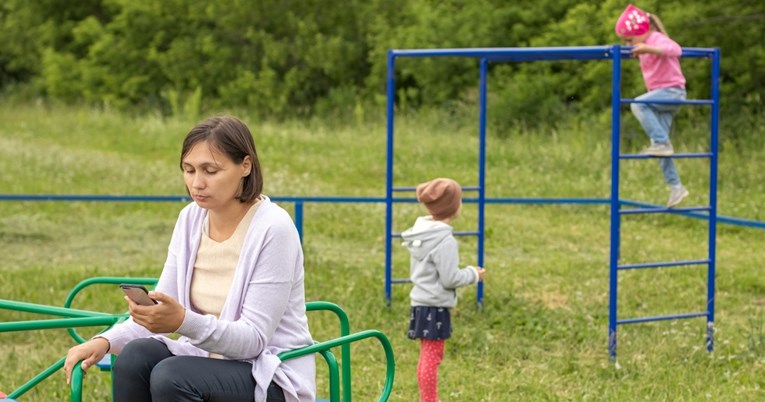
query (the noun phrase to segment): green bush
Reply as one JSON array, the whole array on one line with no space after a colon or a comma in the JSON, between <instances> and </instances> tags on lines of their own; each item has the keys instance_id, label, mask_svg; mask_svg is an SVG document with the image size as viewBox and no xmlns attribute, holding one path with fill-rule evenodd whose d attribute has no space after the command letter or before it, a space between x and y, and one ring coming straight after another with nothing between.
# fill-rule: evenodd
<instances>
[{"instance_id":1,"label":"green bush","mask_svg":"<svg viewBox=\"0 0 765 402\"><path fill-rule=\"evenodd\" d=\"M179 113L178 104L195 104L199 110L244 109L263 116L282 117L335 113L358 109L361 104L384 107L388 49L594 46L619 42L612 25L626 4L621 0L508 2L503 0L447 1L412 0L282 1L175 0L158 2L154 0L6 0L0 6L0 91L7 96L40 96L121 107L159 110L166 114ZM673 38L684 47L719 47L722 51L721 92L726 111L736 114L738 109L761 110L765 51L761 45L765 3L740 0L688 4L683 1L647 1L638 5L660 16ZM570 112L597 114L610 107L610 63L599 61L570 61L564 62L492 63L490 95L502 112L490 117L501 126L545 124ZM455 58L398 59L395 72L398 109L429 107L457 108L476 99L478 60ZM709 60L683 60L690 98L709 99L711 85ZM629 98L645 91L636 62L624 61L622 91Z\"/></svg>"}]
</instances>

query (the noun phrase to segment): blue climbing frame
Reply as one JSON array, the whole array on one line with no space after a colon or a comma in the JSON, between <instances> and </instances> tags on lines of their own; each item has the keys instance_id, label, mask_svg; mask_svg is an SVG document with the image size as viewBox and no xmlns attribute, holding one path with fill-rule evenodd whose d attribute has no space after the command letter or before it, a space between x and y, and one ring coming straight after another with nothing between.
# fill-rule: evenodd
<instances>
[{"instance_id":1,"label":"blue climbing frame","mask_svg":"<svg viewBox=\"0 0 765 402\"><path fill-rule=\"evenodd\" d=\"M395 79L395 59L400 58L451 57L474 58L479 61L479 147L478 186L462 188L477 191L477 198L464 201L478 203L478 220L476 232L456 233L460 235L474 235L478 237L477 265L484 266L484 213L486 202L508 202L500 199L488 200L485 196L486 128L488 63L493 62L518 62L572 60L612 60L612 175L610 199L561 199L525 200L524 203L551 203L610 204L611 212L608 351L612 361L616 356L617 325L662 320L703 317L707 318L706 344L709 351L713 350L716 233L717 213L717 164L719 97L720 52L717 48L682 48L682 58L711 58L711 100L654 101L650 103L666 103L711 106L710 121L711 140L709 153L675 154L676 158L709 158L710 173L709 206L670 209L619 198L619 182L620 160L625 159L646 159L651 157L640 155L622 155L620 151L620 117L622 104L642 103L638 100L621 98L621 59L630 56L631 47L609 46L520 48L413 49L389 50L387 58L387 127L386 216L385 297L389 306L392 298L392 284L409 282L404 279L393 279L392 274L392 240L401 234L392 232L393 204L399 202L412 202L412 199L394 198L394 192L413 191L413 187L393 187ZM618 271L623 270L683 266L689 265L707 265L707 300L706 311L675 315L622 319L617 319ZM620 235L621 216L641 213L674 213L691 217L706 219L708 223L708 253L707 258L698 260L619 265ZM481 306L483 302L483 286L479 283L477 293L477 303ZM640 207L636 209L621 209L624 205Z\"/></svg>"}]
</instances>

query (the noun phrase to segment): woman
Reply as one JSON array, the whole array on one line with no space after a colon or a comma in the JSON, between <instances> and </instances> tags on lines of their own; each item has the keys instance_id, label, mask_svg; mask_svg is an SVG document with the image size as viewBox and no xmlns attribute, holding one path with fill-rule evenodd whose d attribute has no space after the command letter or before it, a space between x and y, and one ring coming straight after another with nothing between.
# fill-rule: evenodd
<instances>
[{"instance_id":1,"label":"woman","mask_svg":"<svg viewBox=\"0 0 765 402\"><path fill-rule=\"evenodd\" d=\"M75 363L83 359L82 369L87 370L109 352L118 355L113 370L114 401L296 401L315 400L315 363L312 355L281 362L277 357L278 353L312 344L305 311L303 255L298 233L288 213L262 195L263 177L252 136L247 126L232 116L208 118L193 128L183 142L180 163L187 191L194 201L181 211L170 242L167 259L155 290L148 295L158 303L150 306L139 305L127 298L131 318L69 351L64 365L68 383ZM177 341L168 337L172 333L179 335Z\"/></svg>"}]
</instances>

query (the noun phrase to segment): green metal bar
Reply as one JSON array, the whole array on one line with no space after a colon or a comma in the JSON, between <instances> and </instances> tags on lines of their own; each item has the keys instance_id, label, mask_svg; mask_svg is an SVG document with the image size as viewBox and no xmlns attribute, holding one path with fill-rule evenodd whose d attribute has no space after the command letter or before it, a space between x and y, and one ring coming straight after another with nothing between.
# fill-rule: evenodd
<instances>
[{"instance_id":1,"label":"green metal bar","mask_svg":"<svg viewBox=\"0 0 765 402\"><path fill-rule=\"evenodd\" d=\"M82 402L82 398L83 382L84 373L81 367L82 361L78 361L75 365L72 372L70 387L71 392L70 393L70 402Z\"/></svg>"},{"instance_id":2,"label":"green metal bar","mask_svg":"<svg viewBox=\"0 0 765 402\"><path fill-rule=\"evenodd\" d=\"M325 310L332 311L338 318L340 322L340 337L350 335L350 324L349 319L345 311L338 305L334 303L323 301L306 302L306 311L312 311ZM342 374L342 388L344 397L343 400L348 402L352 401L351 369L350 344L343 344L341 348Z\"/></svg>"},{"instance_id":3,"label":"green metal bar","mask_svg":"<svg viewBox=\"0 0 765 402\"><path fill-rule=\"evenodd\" d=\"M337 361L333 353L329 350L326 350L319 352L324 358L327 363L329 370L329 376L330 400L331 402L340 401L340 392L339 385L340 381L338 369Z\"/></svg>"},{"instance_id":4,"label":"green metal bar","mask_svg":"<svg viewBox=\"0 0 765 402\"><path fill-rule=\"evenodd\" d=\"M327 363L329 369L330 385L330 401L340 401L340 390L338 386L340 382L337 360L332 352L328 349L316 352L322 355ZM82 360L76 363L73 369L71 380L70 393L70 402L82 402L83 384L84 373L81 368ZM63 362L63 358L60 362Z\"/></svg>"},{"instance_id":5,"label":"green metal bar","mask_svg":"<svg viewBox=\"0 0 765 402\"><path fill-rule=\"evenodd\" d=\"M106 325L112 325L121 319L121 315L110 315L108 316L73 318L39 320L8 322L0 323L0 332L6 332L62 328L83 327Z\"/></svg>"},{"instance_id":6,"label":"green metal bar","mask_svg":"<svg viewBox=\"0 0 765 402\"><path fill-rule=\"evenodd\" d=\"M8 394L8 398L16 399L28 391L55 372L62 368L66 358L62 358L56 362L48 368L21 386L17 389Z\"/></svg>"},{"instance_id":7,"label":"green metal bar","mask_svg":"<svg viewBox=\"0 0 765 402\"><path fill-rule=\"evenodd\" d=\"M85 310L72 309L68 308L40 304L15 301L3 299L0 299L0 308L10 310L58 316L79 318L84 317L111 316L111 314Z\"/></svg>"},{"instance_id":8,"label":"green metal bar","mask_svg":"<svg viewBox=\"0 0 765 402\"><path fill-rule=\"evenodd\" d=\"M113 284L130 283L146 285L156 285L158 278L136 277L137 278L126 277L92 277L78 283L70 292L64 304L65 307L70 307L72 302L77 294L85 288L92 285L101 284Z\"/></svg>"},{"instance_id":9,"label":"green metal bar","mask_svg":"<svg viewBox=\"0 0 765 402\"><path fill-rule=\"evenodd\" d=\"M130 283L155 286L158 280L157 278L139 277L92 277L79 282L69 293L63 306L68 309L77 295L84 289L90 286L95 285ZM73 328L67 328L67 331L74 340L79 343L84 343L85 339Z\"/></svg>"},{"instance_id":10,"label":"green metal bar","mask_svg":"<svg viewBox=\"0 0 765 402\"><path fill-rule=\"evenodd\" d=\"M387 337L381 332L377 330L365 330L353 334L327 341L321 342L298 349L284 352L278 355L282 361L330 349L344 344L348 344L359 340L371 337L375 337L379 340L385 351L387 367L386 368L386 383L380 398L378 401L383 402L388 400L392 390L395 374L395 362L392 347Z\"/></svg>"},{"instance_id":11,"label":"green metal bar","mask_svg":"<svg viewBox=\"0 0 765 402\"><path fill-rule=\"evenodd\" d=\"M71 328L84 326L111 325L126 318L128 314L112 314L69 308L75 296L86 287L97 284L134 283L148 285L156 285L157 278L99 277L94 277L80 282L70 293L63 307L51 306L0 299L0 308L34 313L64 316L69 318L0 323L0 332L62 328L66 328L74 338L80 342L85 341ZM285 353L279 357L284 360L314 353L322 353L329 367L330 385L330 396L332 401L340 401L340 377L335 356L329 349L340 346L342 350L342 386L345 401L350 402L352 397L351 387L350 342L374 336L378 338L385 348L388 364L387 383L380 401L387 400L392 389L395 362L390 344L385 335L378 331L370 330L350 335L350 324L346 312L334 303L319 301L306 303L306 311L328 310L336 314L340 323L340 338ZM61 368L65 359L61 359L49 368L9 395L10 398L18 397ZM79 362L75 368L72 378L72 401L81 401L83 374Z\"/></svg>"}]
</instances>

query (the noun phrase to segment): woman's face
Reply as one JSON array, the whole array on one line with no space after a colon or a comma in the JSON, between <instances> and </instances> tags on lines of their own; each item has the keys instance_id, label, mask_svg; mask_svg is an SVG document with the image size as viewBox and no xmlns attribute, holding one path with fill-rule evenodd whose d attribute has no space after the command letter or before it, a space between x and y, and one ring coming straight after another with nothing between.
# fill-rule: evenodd
<instances>
[{"instance_id":1,"label":"woman's face","mask_svg":"<svg viewBox=\"0 0 765 402\"><path fill-rule=\"evenodd\" d=\"M199 206L211 210L222 210L235 203L239 203L237 197L241 190L242 178L250 174L251 163L248 155L241 164L237 164L225 154L211 147L206 140L193 146L182 160L183 173L185 184L190 195Z\"/></svg>"}]
</instances>

